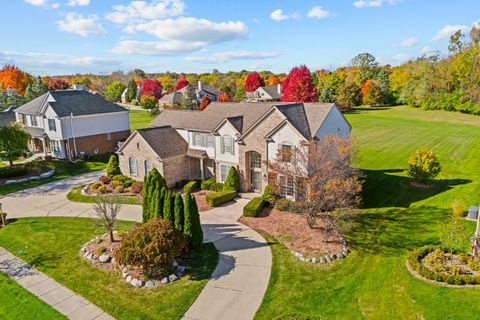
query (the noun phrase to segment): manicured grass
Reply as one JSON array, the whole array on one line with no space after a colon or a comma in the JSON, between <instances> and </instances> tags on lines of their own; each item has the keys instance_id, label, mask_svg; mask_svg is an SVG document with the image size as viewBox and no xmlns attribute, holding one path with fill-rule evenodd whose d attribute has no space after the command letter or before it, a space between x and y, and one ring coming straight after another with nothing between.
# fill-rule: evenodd
<instances>
[{"instance_id":1,"label":"manicured grass","mask_svg":"<svg viewBox=\"0 0 480 320\"><path fill-rule=\"evenodd\" d=\"M101 170L105 168L106 164L101 162L85 161L78 161L74 163L66 161L52 160L49 162L49 166L56 171L55 175L49 178L40 180L36 180L28 182L16 184L4 185L0 185L0 196L37 186L54 181L69 178L81 174L89 172Z\"/></svg>"},{"instance_id":2,"label":"manicured grass","mask_svg":"<svg viewBox=\"0 0 480 320\"><path fill-rule=\"evenodd\" d=\"M451 211L450 204L455 199L461 199L468 205L478 204L480 191L480 158L477 151L480 144L480 118L456 113L425 111L404 107L396 107L383 110L358 110L346 115L353 127L352 137L354 146L358 153L354 160L356 166L365 172L364 207L346 237L353 251L347 259L328 266L307 264L293 258L290 252L267 235L267 239L272 242L273 266L269 287L256 318L261 319L270 319L286 314L299 314L337 319L476 319L480 313L480 289L459 289L436 286L414 278L405 268L405 262L408 251L426 244L438 243L438 232ZM407 160L414 151L422 147L428 147L438 154L443 170L433 189L419 189L411 187L405 171ZM473 234L474 222L464 222ZM468 242L463 247L468 250Z\"/></svg>"},{"instance_id":3,"label":"manicured grass","mask_svg":"<svg viewBox=\"0 0 480 320\"><path fill-rule=\"evenodd\" d=\"M178 281L167 286L150 289L136 289L124 282L119 273L111 273L95 268L81 258L79 252L80 246L96 235L106 232L97 228L92 220L81 218L26 218L12 222L5 228L0 231L0 245L14 253L24 250L21 258L72 290L94 303L117 319L179 319L197 296L207 281L218 260L218 253L212 244L205 244L202 249L195 253L191 264L191 268L187 269L187 274ZM122 221L119 225L120 230L128 229L134 224Z\"/></svg>"},{"instance_id":4,"label":"manicured grass","mask_svg":"<svg viewBox=\"0 0 480 320\"><path fill-rule=\"evenodd\" d=\"M0 319L5 320L15 320L20 319L25 320L50 319L48 320L63 319L67 319L54 309L36 297L7 276L0 272Z\"/></svg>"},{"instance_id":5,"label":"manicured grass","mask_svg":"<svg viewBox=\"0 0 480 320\"><path fill-rule=\"evenodd\" d=\"M153 118L147 111L141 110L130 110L130 128L131 132L133 132L138 129L143 128L149 127L150 122L154 119Z\"/></svg>"},{"instance_id":6,"label":"manicured grass","mask_svg":"<svg viewBox=\"0 0 480 320\"><path fill-rule=\"evenodd\" d=\"M71 190L67 195L67 199L74 202L93 203L95 203L95 196L90 196L81 194L81 190L85 187L83 185L82 187L76 188ZM134 196L118 196L117 200L118 198L119 203L123 204L140 205L142 201L140 197Z\"/></svg>"}]
</instances>

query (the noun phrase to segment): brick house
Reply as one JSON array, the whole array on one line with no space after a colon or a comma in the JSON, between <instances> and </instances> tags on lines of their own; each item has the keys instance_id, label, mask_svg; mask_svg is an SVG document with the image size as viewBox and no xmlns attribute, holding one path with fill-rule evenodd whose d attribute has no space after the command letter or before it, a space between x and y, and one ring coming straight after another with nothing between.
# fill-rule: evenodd
<instances>
[{"instance_id":1,"label":"brick house","mask_svg":"<svg viewBox=\"0 0 480 320\"><path fill-rule=\"evenodd\" d=\"M345 137L349 136L351 127L337 107L333 104L303 103L220 103L212 102L205 111L164 110L151 124L152 128L135 131L118 151L121 169L124 174L140 180L155 166L171 186L180 179L204 179L215 176L218 182L224 182L230 167L235 166L240 172L241 190L245 192L261 192L268 183L267 162L275 159L279 150L291 150L295 147L326 135L335 134ZM287 197L293 192L287 180L282 188Z\"/></svg>"},{"instance_id":2,"label":"brick house","mask_svg":"<svg viewBox=\"0 0 480 320\"><path fill-rule=\"evenodd\" d=\"M60 159L72 159L82 156L107 153L116 151L119 141L124 141L130 136L129 114L128 110L114 103L105 100L100 94L82 90L59 90L57 91L50 91L23 105L15 110L16 121L20 123L31 135L30 150L34 152Z\"/></svg>"}]
</instances>

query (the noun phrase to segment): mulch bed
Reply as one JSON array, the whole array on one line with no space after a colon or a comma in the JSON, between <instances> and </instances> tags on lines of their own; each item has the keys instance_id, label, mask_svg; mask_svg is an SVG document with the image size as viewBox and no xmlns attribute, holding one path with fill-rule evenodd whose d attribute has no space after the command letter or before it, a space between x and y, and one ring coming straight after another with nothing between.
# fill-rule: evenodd
<instances>
[{"instance_id":1,"label":"mulch bed","mask_svg":"<svg viewBox=\"0 0 480 320\"><path fill-rule=\"evenodd\" d=\"M276 238L291 250L305 254L305 256L323 254L335 254L342 251L342 246L339 240L338 236L332 236L329 242L324 242L323 228L323 223L321 219L317 219L317 224L316 228L312 229L308 226L305 217L299 214L287 212L283 212L275 209L266 208L259 217L241 217L240 222L253 228L265 231Z\"/></svg>"},{"instance_id":2,"label":"mulch bed","mask_svg":"<svg viewBox=\"0 0 480 320\"><path fill-rule=\"evenodd\" d=\"M95 243L91 243L86 246L86 250L91 253L99 256L103 254L107 255L113 258L116 251L119 247L121 242L121 238L115 231L114 236L114 240L113 244L110 240L109 235L104 235L99 237L98 241ZM115 270L115 264L111 263L101 263L97 261L93 263L97 267L104 270L111 271Z\"/></svg>"},{"instance_id":3,"label":"mulch bed","mask_svg":"<svg viewBox=\"0 0 480 320\"><path fill-rule=\"evenodd\" d=\"M206 201L206 196L209 194L214 193L213 191L203 190L201 190L193 193L191 194L195 197L199 211L202 212L212 209L213 208L209 206Z\"/></svg>"}]
</instances>

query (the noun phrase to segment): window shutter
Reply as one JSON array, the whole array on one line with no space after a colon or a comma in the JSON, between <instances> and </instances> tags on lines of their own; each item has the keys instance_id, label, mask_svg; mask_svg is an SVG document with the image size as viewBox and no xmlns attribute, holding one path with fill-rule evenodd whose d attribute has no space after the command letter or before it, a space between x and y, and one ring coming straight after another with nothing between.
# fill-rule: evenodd
<instances>
[{"instance_id":1,"label":"window shutter","mask_svg":"<svg viewBox=\"0 0 480 320\"><path fill-rule=\"evenodd\" d=\"M225 153L224 148L224 139L223 135L220 139L221 149L221 154L224 154Z\"/></svg>"},{"instance_id":2,"label":"window shutter","mask_svg":"<svg viewBox=\"0 0 480 320\"><path fill-rule=\"evenodd\" d=\"M234 138L231 138L232 152L232 153L230 154L235 155L235 149Z\"/></svg>"}]
</instances>

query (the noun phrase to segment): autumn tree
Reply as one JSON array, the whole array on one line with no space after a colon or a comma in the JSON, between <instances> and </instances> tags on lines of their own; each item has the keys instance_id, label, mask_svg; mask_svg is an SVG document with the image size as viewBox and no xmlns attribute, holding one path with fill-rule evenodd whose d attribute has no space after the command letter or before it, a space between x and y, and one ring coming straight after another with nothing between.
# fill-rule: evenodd
<instances>
[{"instance_id":1,"label":"autumn tree","mask_svg":"<svg viewBox=\"0 0 480 320\"><path fill-rule=\"evenodd\" d=\"M149 96L153 97L157 100L159 100L162 96L162 86L160 82L158 80L154 79L147 79L142 82L142 90L141 95L144 96Z\"/></svg>"},{"instance_id":2,"label":"autumn tree","mask_svg":"<svg viewBox=\"0 0 480 320\"><path fill-rule=\"evenodd\" d=\"M382 89L377 82L377 81L372 80L368 80L363 86L362 88L363 102L365 105L376 106L380 106L384 104L384 98Z\"/></svg>"},{"instance_id":3,"label":"autumn tree","mask_svg":"<svg viewBox=\"0 0 480 320\"><path fill-rule=\"evenodd\" d=\"M346 111L350 110L354 106L359 105L362 99L361 94L361 90L359 86L353 81L346 81L337 87L335 99L337 104L342 111ZM326 101L329 102L331 101Z\"/></svg>"},{"instance_id":4,"label":"autumn tree","mask_svg":"<svg viewBox=\"0 0 480 320\"><path fill-rule=\"evenodd\" d=\"M181 76L177 83L176 83L175 87L175 91L176 91L180 90L189 85L189 83L184 76Z\"/></svg>"},{"instance_id":5,"label":"autumn tree","mask_svg":"<svg viewBox=\"0 0 480 320\"><path fill-rule=\"evenodd\" d=\"M229 94L225 92L221 92L218 96L217 100L220 102L231 102L233 101Z\"/></svg>"},{"instance_id":6,"label":"autumn tree","mask_svg":"<svg viewBox=\"0 0 480 320\"><path fill-rule=\"evenodd\" d=\"M441 166L438 158L433 151L426 149L419 149L412 156L408 161L408 167L407 171L408 175L418 182L423 183L428 183L438 175L441 171Z\"/></svg>"},{"instance_id":7,"label":"autumn tree","mask_svg":"<svg viewBox=\"0 0 480 320\"><path fill-rule=\"evenodd\" d=\"M282 101L287 102L317 102L317 94L316 89L313 83L310 71L306 66L301 66L293 68L283 82L282 93Z\"/></svg>"},{"instance_id":8,"label":"autumn tree","mask_svg":"<svg viewBox=\"0 0 480 320\"><path fill-rule=\"evenodd\" d=\"M172 92L174 89L174 80L171 75L167 74L168 75L161 76L156 79L162 84L163 90L165 90L167 92Z\"/></svg>"},{"instance_id":9,"label":"autumn tree","mask_svg":"<svg viewBox=\"0 0 480 320\"><path fill-rule=\"evenodd\" d=\"M204 96L203 97L201 101L200 106L199 108L201 112L202 111L206 109L211 102L211 100L208 95L206 95Z\"/></svg>"},{"instance_id":10,"label":"autumn tree","mask_svg":"<svg viewBox=\"0 0 480 320\"><path fill-rule=\"evenodd\" d=\"M357 83L361 84L365 83L366 80L375 78L375 75L378 69L378 63L375 57L369 53L361 53L354 57L351 62L352 67L358 70L357 79Z\"/></svg>"},{"instance_id":11,"label":"autumn tree","mask_svg":"<svg viewBox=\"0 0 480 320\"><path fill-rule=\"evenodd\" d=\"M11 89L15 90L19 95L24 95L28 84L31 82L31 76L27 73L21 70L17 67L12 65L4 65L0 70L0 89L4 90Z\"/></svg>"},{"instance_id":12,"label":"autumn tree","mask_svg":"<svg viewBox=\"0 0 480 320\"><path fill-rule=\"evenodd\" d=\"M277 85L282 83L282 79L279 77L275 75L271 75L267 80L267 85L272 86Z\"/></svg>"},{"instance_id":13,"label":"autumn tree","mask_svg":"<svg viewBox=\"0 0 480 320\"><path fill-rule=\"evenodd\" d=\"M69 88L69 85L65 80L59 79L50 78L47 83L49 91L50 90L65 90Z\"/></svg>"},{"instance_id":14,"label":"autumn tree","mask_svg":"<svg viewBox=\"0 0 480 320\"><path fill-rule=\"evenodd\" d=\"M75 76L71 81L72 85L79 84L86 88L90 88L92 86L92 82L90 78L86 76Z\"/></svg>"},{"instance_id":15,"label":"autumn tree","mask_svg":"<svg viewBox=\"0 0 480 320\"><path fill-rule=\"evenodd\" d=\"M181 108L185 110L198 110L198 104L197 97L195 92L195 88L193 86L189 85L185 91L182 96L181 104Z\"/></svg>"},{"instance_id":16,"label":"autumn tree","mask_svg":"<svg viewBox=\"0 0 480 320\"><path fill-rule=\"evenodd\" d=\"M244 91L247 92L253 92L259 88L260 87L265 85L264 81L260 74L256 72L252 72L247 75L247 76L245 80L244 87Z\"/></svg>"},{"instance_id":17,"label":"autumn tree","mask_svg":"<svg viewBox=\"0 0 480 320\"><path fill-rule=\"evenodd\" d=\"M291 150L280 150L273 161L268 162L269 168L278 193L282 195L288 192L285 186L289 185L293 191L298 207L305 216L310 228L315 228L318 217L323 220L325 241L328 241L333 233L345 229L349 224L347 223L356 212L355 208L359 206L361 199L362 184L359 176L359 172L350 166L351 152L349 138L343 138L337 135L331 135L323 138L319 141L311 140L308 145L301 145ZM284 152L288 152L290 156L286 157Z\"/></svg>"}]
</instances>

